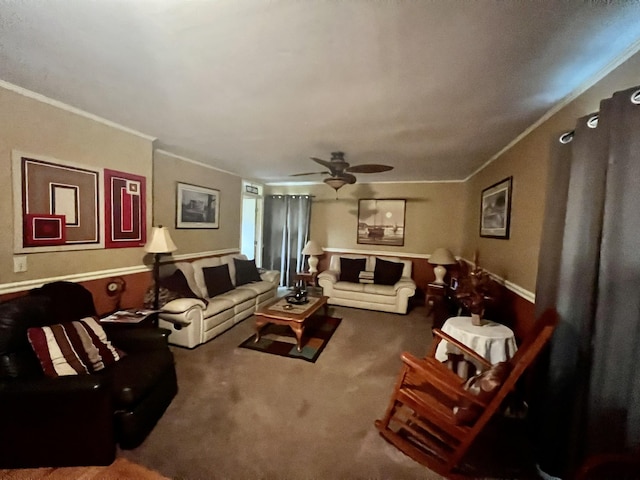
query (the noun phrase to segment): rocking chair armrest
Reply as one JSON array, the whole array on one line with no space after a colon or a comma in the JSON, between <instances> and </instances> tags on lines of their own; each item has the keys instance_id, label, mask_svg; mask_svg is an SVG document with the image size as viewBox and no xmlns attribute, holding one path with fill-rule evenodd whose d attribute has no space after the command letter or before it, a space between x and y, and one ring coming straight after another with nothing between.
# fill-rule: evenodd
<instances>
[{"instance_id":1,"label":"rocking chair armrest","mask_svg":"<svg viewBox=\"0 0 640 480\"><path fill-rule=\"evenodd\" d=\"M481 407L485 407L486 403L481 400L475 395L472 394L464 388L465 381L458 376L441 363L431 359L420 360L408 352L404 352L401 356L402 360L410 369L414 370L414 375L416 375L436 389L441 394L451 399L452 402L456 404L463 398ZM401 384L400 389L404 388Z\"/></svg>"},{"instance_id":2,"label":"rocking chair armrest","mask_svg":"<svg viewBox=\"0 0 640 480\"><path fill-rule=\"evenodd\" d=\"M467 355L471 357L476 360L486 368L489 368L493 365L489 361L472 349L458 340L452 337L441 330L437 328L432 329L433 334L441 339L453 344Z\"/></svg>"}]
</instances>

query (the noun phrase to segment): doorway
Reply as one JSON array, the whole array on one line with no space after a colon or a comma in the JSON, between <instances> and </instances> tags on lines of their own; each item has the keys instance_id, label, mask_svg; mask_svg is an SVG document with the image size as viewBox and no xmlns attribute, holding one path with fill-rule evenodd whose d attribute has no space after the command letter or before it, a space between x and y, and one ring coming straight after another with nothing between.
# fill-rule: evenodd
<instances>
[{"instance_id":1,"label":"doorway","mask_svg":"<svg viewBox=\"0 0 640 480\"><path fill-rule=\"evenodd\" d=\"M241 239L240 252L249 259L255 259L256 265L261 266L262 262L262 226L263 208L262 187L248 182L243 182L242 205L241 228Z\"/></svg>"}]
</instances>

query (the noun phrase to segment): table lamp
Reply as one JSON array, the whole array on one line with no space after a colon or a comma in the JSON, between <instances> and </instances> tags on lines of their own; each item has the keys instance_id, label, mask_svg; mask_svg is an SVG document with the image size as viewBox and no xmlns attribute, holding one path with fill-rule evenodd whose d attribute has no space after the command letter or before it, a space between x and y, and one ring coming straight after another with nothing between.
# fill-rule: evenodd
<instances>
[{"instance_id":1,"label":"table lamp","mask_svg":"<svg viewBox=\"0 0 640 480\"><path fill-rule=\"evenodd\" d=\"M445 285L444 278L447 272L447 271L444 265L449 265L456 264L457 261L453 254L448 249L444 248L437 248L431 255L428 260L429 263L435 265L434 269L435 279L435 284Z\"/></svg>"},{"instance_id":2,"label":"table lamp","mask_svg":"<svg viewBox=\"0 0 640 480\"><path fill-rule=\"evenodd\" d=\"M301 253L304 255L309 255L308 263L309 265L309 273L317 273L318 258L316 257L324 253L322 248L314 241L310 240L306 244Z\"/></svg>"},{"instance_id":3,"label":"table lamp","mask_svg":"<svg viewBox=\"0 0 640 480\"><path fill-rule=\"evenodd\" d=\"M151 238L144 248L146 252L154 254L154 265L153 269L154 289L154 298L153 309L158 311L159 305L159 263L160 255L170 253L178 249L177 247L171 238L168 229L162 225L152 228Z\"/></svg>"}]
</instances>

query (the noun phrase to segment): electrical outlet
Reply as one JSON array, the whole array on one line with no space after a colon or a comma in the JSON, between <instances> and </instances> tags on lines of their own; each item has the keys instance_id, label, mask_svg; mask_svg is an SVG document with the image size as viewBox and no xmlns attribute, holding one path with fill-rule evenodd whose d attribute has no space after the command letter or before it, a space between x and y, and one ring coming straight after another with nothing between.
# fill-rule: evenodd
<instances>
[{"instance_id":1,"label":"electrical outlet","mask_svg":"<svg viewBox=\"0 0 640 480\"><path fill-rule=\"evenodd\" d=\"M27 270L27 257L25 256L15 256L13 257L14 263L14 272L26 272Z\"/></svg>"}]
</instances>

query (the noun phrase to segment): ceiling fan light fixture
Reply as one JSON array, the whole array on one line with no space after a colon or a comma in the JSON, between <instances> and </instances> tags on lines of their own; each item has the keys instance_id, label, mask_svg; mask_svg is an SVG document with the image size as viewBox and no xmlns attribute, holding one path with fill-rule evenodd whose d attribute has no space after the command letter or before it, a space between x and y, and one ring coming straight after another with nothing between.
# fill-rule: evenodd
<instances>
[{"instance_id":1,"label":"ceiling fan light fixture","mask_svg":"<svg viewBox=\"0 0 640 480\"><path fill-rule=\"evenodd\" d=\"M323 180L326 184L333 188L337 191L342 187L348 183L350 183L346 179L339 177L328 177Z\"/></svg>"}]
</instances>

